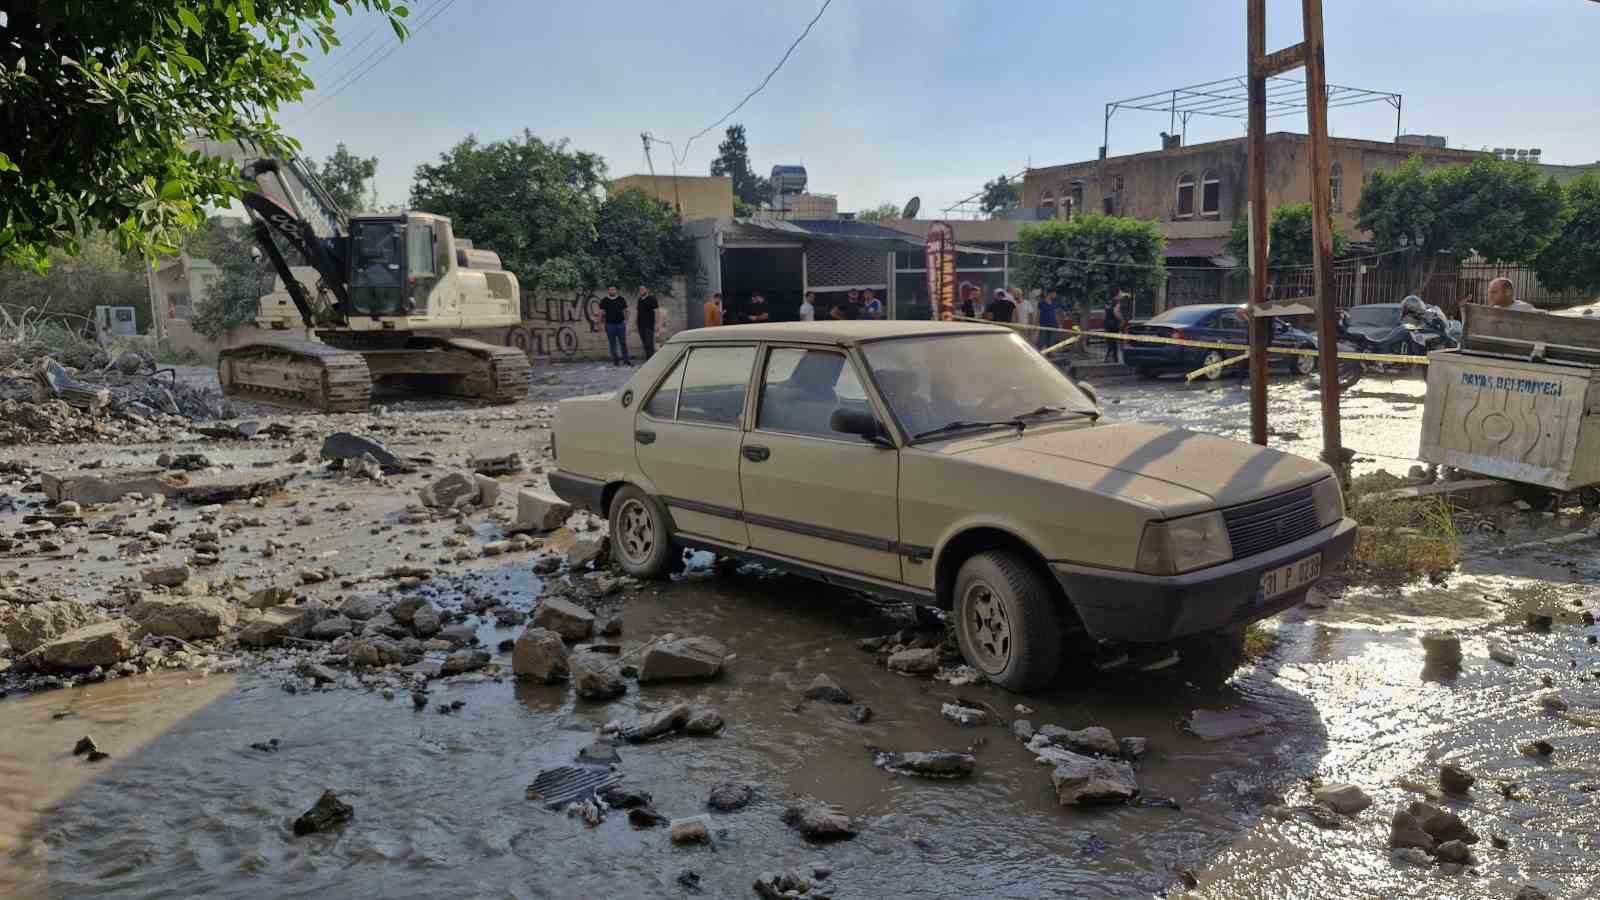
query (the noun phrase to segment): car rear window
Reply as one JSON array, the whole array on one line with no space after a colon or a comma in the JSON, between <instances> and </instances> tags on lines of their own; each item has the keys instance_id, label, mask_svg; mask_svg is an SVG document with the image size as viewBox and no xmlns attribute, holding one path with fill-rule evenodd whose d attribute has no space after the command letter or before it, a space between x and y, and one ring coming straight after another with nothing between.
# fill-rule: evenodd
<instances>
[{"instance_id":1,"label":"car rear window","mask_svg":"<svg viewBox=\"0 0 1600 900\"><path fill-rule=\"evenodd\" d=\"M1203 307L1179 307L1168 310L1142 323L1153 325L1194 326L1216 311L1216 307Z\"/></svg>"}]
</instances>

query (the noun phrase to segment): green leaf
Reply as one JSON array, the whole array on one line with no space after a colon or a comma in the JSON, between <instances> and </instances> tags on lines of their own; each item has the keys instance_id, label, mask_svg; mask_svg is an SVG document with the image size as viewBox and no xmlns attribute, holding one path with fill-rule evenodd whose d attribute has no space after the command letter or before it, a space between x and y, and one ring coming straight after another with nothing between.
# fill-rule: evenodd
<instances>
[{"instance_id":1,"label":"green leaf","mask_svg":"<svg viewBox=\"0 0 1600 900\"><path fill-rule=\"evenodd\" d=\"M389 21L398 40L404 41L406 37L406 30L399 20L391 18Z\"/></svg>"},{"instance_id":2,"label":"green leaf","mask_svg":"<svg viewBox=\"0 0 1600 900\"><path fill-rule=\"evenodd\" d=\"M203 36L203 26L199 19L193 12L186 8L180 7L176 13L184 26L198 36Z\"/></svg>"},{"instance_id":3,"label":"green leaf","mask_svg":"<svg viewBox=\"0 0 1600 900\"><path fill-rule=\"evenodd\" d=\"M395 6L391 11L394 16L401 18L405 18L409 16L409 10L406 6L400 5L402 6Z\"/></svg>"},{"instance_id":4,"label":"green leaf","mask_svg":"<svg viewBox=\"0 0 1600 900\"><path fill-rule=\"evenodd\" d=\"M171 200L177 199L183 195L185 186L175 178L162 184L158 192L159 196L163 199Z\"/></svg>"},{"instance_id":5,"label":"green leaf","mask_svg":"<svg viewBox=\"0 0 1600 900\"><path fill-rule=\"evenodd\" d=\"M206 70L203 64L197 59L186 54L174 52L175 59L195 74L200 75L205 74Z\"/></svg>"}]
</instances>

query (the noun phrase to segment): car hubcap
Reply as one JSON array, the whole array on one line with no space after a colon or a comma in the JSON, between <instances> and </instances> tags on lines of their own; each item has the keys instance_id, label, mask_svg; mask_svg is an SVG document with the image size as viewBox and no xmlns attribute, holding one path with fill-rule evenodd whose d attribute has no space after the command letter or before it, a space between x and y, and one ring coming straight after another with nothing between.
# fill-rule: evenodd
<instances>
[{"instance_id":1,"label":"car hubcap","mask_svg":"<svg viewBox=\"0 0 1600 900\"><path fill-rule=\"evenodd\" d=\"M1300 374L1308 376L1314 374L1317 368L1317 358L1309 356L1299 356L1297 359L1297 364Z\"/></svg>"},{"instance_id":2,"label":"car hubcap","mask_svg":"<svg viewBox=\"0 0 1600 900\"><path fill-rule=\"evenodd\" d=\"M988 585L978 581L968 588L963 603L961 624L965 646L971 656L973 664L988 674L996 674L1004 670L1009 662L1012 649L1012 627L1009 610L1004 603Z\"/></svg>"},{"instance_id":3,"label":"car hubcap","mask_svg":"<svg viewBox=\"0 0 1600 900\"><path fill-rule=\"evenodd\" d=\"M655 538L651 513L641 501L634 499L626 500L619 512L618 532L616 539L621 554L630 564L641 565L647 561L654 549Z\"/></svg>"},{"instance_id":4,"label":"car hubcap","mask_svg":"<svg viewBox=\"0 0 1600 900\"><path fill-rule=\"evenodd\" d=\"M1205 366L1213 366L1222 361L1222 357L1219 353L1212 351L1206 355L1204 362ZM1206 377L1210 380L1217 380L1221 378L1223 374L1221 368L1213 368L1206 373Z\"/></svg>"}]
</instances>

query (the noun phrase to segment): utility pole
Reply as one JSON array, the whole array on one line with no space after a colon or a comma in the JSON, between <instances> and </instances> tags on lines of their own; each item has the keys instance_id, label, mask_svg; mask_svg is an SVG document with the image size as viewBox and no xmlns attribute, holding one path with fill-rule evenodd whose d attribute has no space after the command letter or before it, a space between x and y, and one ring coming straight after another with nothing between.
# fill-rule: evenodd
<instances>
[{"instance_id":1,"label":"utility pole","mask_svg":"<svg viewBox=\"0 0 1600 900\"><path fill-rule=\"evenodd\" d=\"M1272 315L1280 313L1267 302L1268 267L1267 262L1270 212L1267 205L1265 143L1268 78L1304 66L1308 116L1308 133L1314 254L1314 283L1316 294L1324 461L1343 472L1337 369L1337 300L1334 289L1329 145L1322 0L1302 0L1303 42L1268 54L1265 48L1265 0L1247 0L1251 259L1250 286L1251 293L1250 362L1252 441L1263 446L1267 443L1267 355Z\"/></svg>"}]
</instances>

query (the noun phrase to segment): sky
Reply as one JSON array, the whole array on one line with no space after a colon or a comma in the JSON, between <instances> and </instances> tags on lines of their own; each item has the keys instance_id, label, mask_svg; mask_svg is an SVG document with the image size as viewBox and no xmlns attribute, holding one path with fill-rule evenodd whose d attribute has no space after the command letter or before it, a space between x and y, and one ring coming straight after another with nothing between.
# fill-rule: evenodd
<instances>
[{"instance_id":1,"label":"sky","mask_svg":"<svg viewBox=\"0 0 1600 900\"><path fill-rule=\"evenodd\" d=\"M1240 0L918 0L835 0L765 90L728 121L746 125L754 170L763 175L775 164L804 164L811 192L836 194L843 212L921 197L925 218L969 196L996 175L1093 158L1102 140L1106 102L1244 74L1246 4ZM639 134L647 131L685 151L688 138L720 118L759 83L821 6L822 0L608 0L410 0L413 35L402 44L370 13L340 20L343 46L306 64L318 88L278 115L309 156L320 160L342 142L358 155L379 157L376 187L381 205L405 204L414 170L471 133L484 141L531 133L603 155L612 177L647 171ZM1403 131L1448 136L1452 148L1540 147L1546 163L1600 161L1600 2L1577 0L1324 0L1329 82L1403 94ZM1122 110L1110 122L1111 155L1158 149L1167 114ZM1331 111L1334 136L1387 140L1394 138L1395 110L1384 103ZM1267 0L1269 50L1301 40L1300 0ZM706 174L723 133L720 126L688 146L680 174ZM1192 118L1189 143L1243 135L1239 120ZM671 150L659 144L652 153L657 174L671 172ZM1303 117L1269 121L1272 130L1305 131Z\"/></svg>"}]
</instances>

